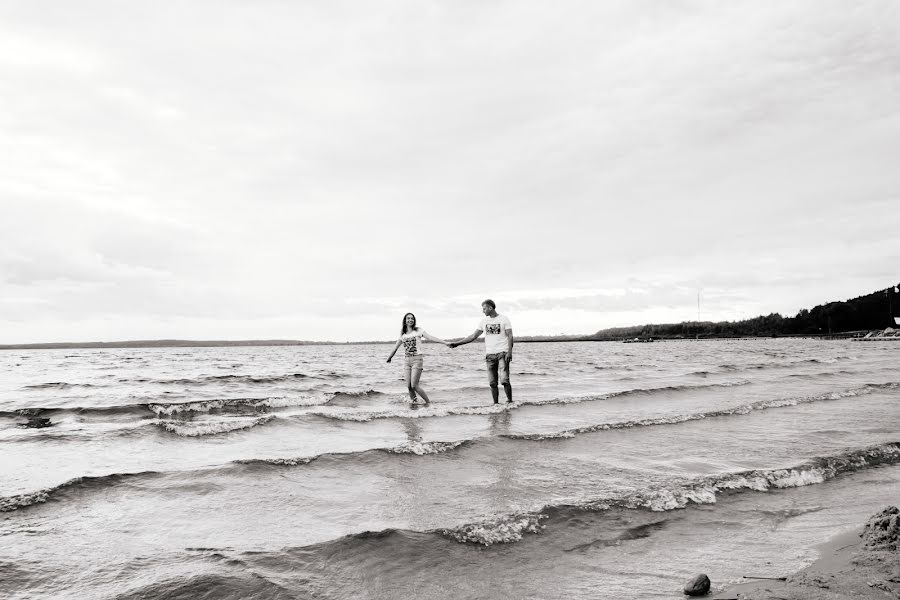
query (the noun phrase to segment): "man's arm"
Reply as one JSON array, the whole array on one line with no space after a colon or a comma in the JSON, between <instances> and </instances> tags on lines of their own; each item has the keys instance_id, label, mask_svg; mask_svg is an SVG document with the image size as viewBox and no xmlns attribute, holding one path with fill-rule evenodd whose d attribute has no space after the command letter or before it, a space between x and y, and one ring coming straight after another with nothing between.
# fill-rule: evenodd
<instances>
[{"instance_id":1,"label":"man's arm","mask_svg":"<svg viewBox=\"0 0 900 600\"><path fill-rule=\"evenodd\" d=\"M473 333L459 341L450 343L448 347L454 348L458 346L467 344L475 340L483 333L483 329L476 329Z\"/></svg>"},{"instance_id":2,"label":"man's arm","mask_svg":"<svg viewBox=\"0 0 900 600\"><path fill-rule=\"evenodd\" d=\"M507 362L511 362L513 354L512 354L514 342L513 333L512 329L508 328L506 329L507 343L507 352L506 354Z\"/></svg>"}]
</instances>

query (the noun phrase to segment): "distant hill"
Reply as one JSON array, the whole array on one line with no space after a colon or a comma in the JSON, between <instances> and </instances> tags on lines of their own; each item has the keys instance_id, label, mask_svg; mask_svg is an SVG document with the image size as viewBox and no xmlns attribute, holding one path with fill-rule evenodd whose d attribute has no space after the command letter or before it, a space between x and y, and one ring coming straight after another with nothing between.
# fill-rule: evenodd
<instances>
[{"instance_id":1,"label":"distant hill","mask_svg":"<svg viewBox=\"0 0 900 600\"><path fill-rule=\"evenodd\" d=\"M888 288L844 301L831 302L809 309L802 309L794 317L784 317L777 312L740 321L706 322L685 322L673 324L653 324L605 329L579 339L602 340L617 340L638 338L759 337L810 335L824 335L882 329L895 326L893 316L900 313L900 296L893 285Z\"/></svg>"},{"instance_id":2,"label":"distant hill","mask_svg":"<svg viewBox=\"0 0 900 600\"><path fill-rule=\"evenodd\" d=\"M528 342L574 341L620 341L626 339L728 338L826 335L876 330L894 326L893 316L900 313L900 294L893 285L888 288L845 301L838 301L816 306L810 310L802 309L794 317L784 317L778 313L737 321L707 322L685 322L669 324L652 324L602 329L593 334L554 336L518 336L515 341ZM345 342L289 340L244 340L238 341L214 340L208 341L165 339L104 342L73 342L0 345L0 349L147 348L178 347L283 346L389 343L394 341Z\"/></svg>"},{"instance_id":3,"label":"distant hill","mask_svg":"<svg viewBox=\"0 0 900 600\"><path fill-rule=\"evenodd\" d=\"M0 345L0 349L64 349L87 348L145 348L168 347L214 347L237 346L287 346L310 345L324 345L335 344L335 342L325 342L290 340L248 340L234 341L220 340L216 341L164 339L166 340L144 340L101 342L78 342L44 343Z\"/></svg>"}]
</instances>

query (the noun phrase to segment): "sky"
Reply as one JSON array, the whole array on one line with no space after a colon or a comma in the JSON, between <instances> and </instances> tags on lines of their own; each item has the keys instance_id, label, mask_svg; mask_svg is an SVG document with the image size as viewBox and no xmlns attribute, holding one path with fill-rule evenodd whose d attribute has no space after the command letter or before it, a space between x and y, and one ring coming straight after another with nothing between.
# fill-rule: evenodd
<instances>
[{"instance_id":1,"label":"sky","mask_svg":"<svg viewBox=\"0 0 900 600\"><path fill-rule=\"evenodd\" d=\"M0 0L0 343L160 339L289 339L351 341L395 338L407 310L433 335L458 338L476 329L482 299L493 298L518 335L591 333L605 327L698 320L735 320L778 311L787 316L818 304L862 295L900 282L900 4L893 0L692 1L688 0L553 1L387 1L187 0L180 2Z\"/></svg>"}]
</instances>

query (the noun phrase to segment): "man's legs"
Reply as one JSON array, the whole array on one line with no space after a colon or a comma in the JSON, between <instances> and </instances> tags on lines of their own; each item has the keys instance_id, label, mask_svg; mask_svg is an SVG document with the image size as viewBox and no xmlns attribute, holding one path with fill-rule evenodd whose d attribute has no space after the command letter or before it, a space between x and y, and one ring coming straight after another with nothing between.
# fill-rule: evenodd
<instances>
[{"instance_id":1,"label":"man's legs","mask_svg":"<svg viewBox=\"0 0 900 600\"><path fill-rule=\"evenodd\" d=\"M498 362L499 370L499 380L503 387L508 403L513 403L512 394L512 390L509 375L509 365L506 353L502 353ZM497 401L497 397L495 397L495 402Z\"/></svg>"},{"instance_id":2,"label":"man's legs","mask_svg":"<svg viewBox=\"0 0 900 600\"><path fill-rule=\"evenodd\" d=\"M488 380L494 404L499 403L498 374L499 363L502 362L498 354L490 354L486 356L486 363L488 376Z\"/></svg>"}]
</instances>

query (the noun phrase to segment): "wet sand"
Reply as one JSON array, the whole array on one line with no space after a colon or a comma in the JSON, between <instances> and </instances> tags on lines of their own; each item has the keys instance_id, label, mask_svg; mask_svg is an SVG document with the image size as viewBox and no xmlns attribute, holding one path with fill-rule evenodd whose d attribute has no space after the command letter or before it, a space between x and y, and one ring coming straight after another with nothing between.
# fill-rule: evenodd
<instances>
[{"instance_id":1,"label":"wet sand","mask_svg":"<svg viewBox=\"0 0 900 600\"><path fill-rule=\"evenodd\" d=\"M819 547L820 557L809 566L787 577L785 581L767 580L751 580L706 597L716 600L845 600L849 598L900 598L900 551L894 550L866 548L862 536L863 526L856 530L839 535Z\"/></svg>"}]
</instances>

